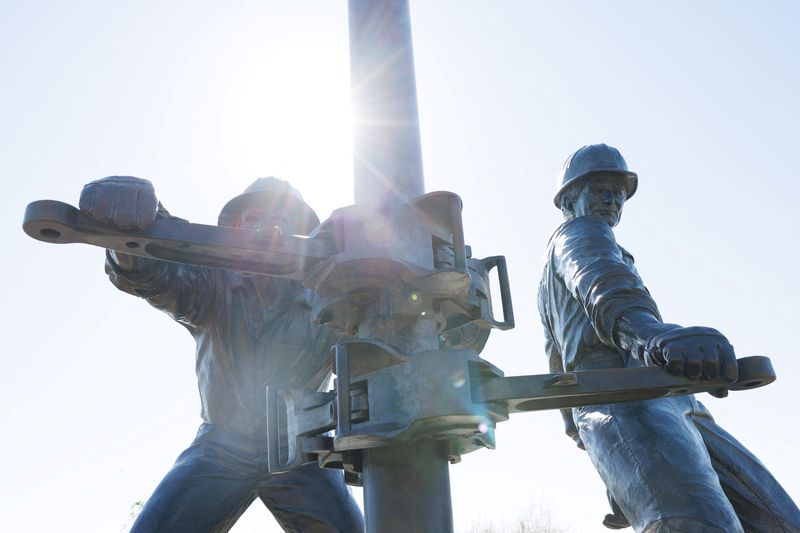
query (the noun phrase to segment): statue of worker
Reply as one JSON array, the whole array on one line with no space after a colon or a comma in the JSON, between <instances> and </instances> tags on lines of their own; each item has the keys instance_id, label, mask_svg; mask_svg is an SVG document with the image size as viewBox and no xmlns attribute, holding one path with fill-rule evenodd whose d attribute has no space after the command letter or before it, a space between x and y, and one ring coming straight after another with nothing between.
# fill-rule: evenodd
<instances>
[{"instance_id":1,"label":"statue of worker","mask_svg":"<svg viewBox=\"0 0 800 533\"><path fill-rule=\"evenodd\" d=\"M185 327L196 340L196 370L201 402L202 423L194 440L180 456L144 506L131 531L138 532L226 532L258 496L286 532L344 532L363 531L363 518L340 473L311 464L285 474L271 475L267 472L266 386L323 388L330 375L329 349L336 339L328 329L313 324L310 318L311 293L295 281L149 259L108 250L105 268L113 284L123 291L141 297ZM224 206L219 217L219 225L251 229L279 227L287 234L307 234L320 223L315 213L286 181L262 177ZM85 185L80 200L80 209L92 218L126 230L150 226L157 217L171 217L158 201L152 183L135 177L108 177Z\"/></svg>"},{"instance_id":2,"label":"statue of worker","mask_svg":"<svg viewBox=\"0 0 800 533\"><path fill-rule=\"evenodd\" d=\"M738 370L733 348L724 335L709 327L684 327L663 322L656 305L635 268L632 255L616 243L612 229L619 222L624 202L635 194L638 180L617 149L601 144L582 147L565 162L554 203L566 217L549 241L538 299L552 372L648 366L661 366L673 374L696 380L713 379L736 382ZM800 532L800 512L789 496L755 456L715 423L708 410L691 395L579 408L563 411L567 433L587 452L606 485L617 512L607 517L606 526L617 528L630 524L638 532Z\"/></svg>"}]
</instances>

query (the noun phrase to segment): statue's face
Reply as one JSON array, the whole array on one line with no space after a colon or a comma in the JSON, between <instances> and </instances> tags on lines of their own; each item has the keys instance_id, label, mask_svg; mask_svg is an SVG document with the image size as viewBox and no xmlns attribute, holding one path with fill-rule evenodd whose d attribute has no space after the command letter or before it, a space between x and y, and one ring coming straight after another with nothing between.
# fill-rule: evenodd
<instances>
[{"instance_id":1,"label":"statue's face","mask_svg":"<svg viewBox=\"0 0 800 533\"><path fill-rule=\"evenodd\" d=\"M576 199L573 208L575 217L590 215L600 218L613 227L619 222L623 206L626 199L626 191L623 180L613 175L601 175L592 177L586 181Z\"/></svg>"},{"instance_id":2,"label":"statue's face","mask_svg":"<svg viewBox=\"0 0 800 533\"><path fill-rule=\"evenodd\" d=\"M289 221L285 213L272 210L266 210L263 206L255 205L248 205L241 210L240 217L241 222L239 227L243 229L257 230L263 228L269 228L275 226L281 227L285 233L291 233L294 228L290 227Z\"/></svg>"},{"instance_id":3,"label":"statue's face","mask_svg":"<svg viewBox=\"0 0 800 533\"><path fill-rule=\"evenodd\" d=\"M243 207L239 214L239 228L250 230L258 230L262 229L270 231L272 227L279 226L284 234L292 234L295 228L290 223L285 212L277 212L273 209L267 209L262 205L254 203ZM237 272L240 276L251 279L255 283L262 283L267 284L269 280L277 279L245 272Z\"/></svg>"}]
</instances>

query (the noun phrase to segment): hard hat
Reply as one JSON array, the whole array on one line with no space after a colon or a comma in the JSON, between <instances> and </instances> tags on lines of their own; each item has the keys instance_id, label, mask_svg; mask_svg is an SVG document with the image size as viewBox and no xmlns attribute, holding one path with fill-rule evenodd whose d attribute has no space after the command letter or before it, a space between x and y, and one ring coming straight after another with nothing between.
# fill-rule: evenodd
<instances>
[{"instance_id":1,"label":"hard hat","mask_svg":"<svg viewBox=\"0 0 800 533\"><path fill-rule=\"evenodd\" d=\"M269 211L285 213L303 234L308 234L321 223L315 212L303 199L299 192L286 181L273 177L261 177L254 182L240 195L235 197L225 204L220 213L217 225L230 226L234 220L246 206L257 206Z\"/></svg>"},{"instance_id":2,"label":"hard hat","mask_svg":"<svg viewBox=\"0 0 800 533\"><path fill-rule=\"evenodd\" d=\"M597 144L584 146L572 154L565 162L557 184L559 188L554 199L555 206L560 208L563 194L568 187L592 174L599 173L608 173L619 176L624 182L627 198L632 197L636 191L638 182L637 174L628 170L627 164L618 150L605 144Z\"/></svg>"}]
</instances>

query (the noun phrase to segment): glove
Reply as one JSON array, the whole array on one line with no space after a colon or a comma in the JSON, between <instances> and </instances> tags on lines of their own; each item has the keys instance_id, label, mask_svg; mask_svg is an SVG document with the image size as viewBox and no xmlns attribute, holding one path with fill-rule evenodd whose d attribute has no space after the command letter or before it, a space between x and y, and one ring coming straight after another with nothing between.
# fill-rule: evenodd
<instances>
[{"instance_id":1,"label":"glove","mask_svg":"<svg viewBox=\"0 0 800 533\"><path fill-rule=\"evenodd\" d=\"M113 176L97 180L85 185L81 194L79 204L80 210L93 219L105 223L110 223L123 230L129 230L137 228L143 229L149 226L155 221L158 208L158 202L153 185L150 181L134 177L124 176Z\"/></svg>"},{"instance_id":2,"label":"glove","mask_svg":"<svg viewBox=\"0 0 800 533\"><path fill-rule=\"evenodd\" d=\"M706 327L684 327L668 324L658 324L660 330L649 336L644 345L644 360L648 365L663 366L672 374L695 380L704 379L714 380L719 379L732 383L738 379L738 368L734 350L725 336L715 329Z\"/></svg>"}]
</instances>

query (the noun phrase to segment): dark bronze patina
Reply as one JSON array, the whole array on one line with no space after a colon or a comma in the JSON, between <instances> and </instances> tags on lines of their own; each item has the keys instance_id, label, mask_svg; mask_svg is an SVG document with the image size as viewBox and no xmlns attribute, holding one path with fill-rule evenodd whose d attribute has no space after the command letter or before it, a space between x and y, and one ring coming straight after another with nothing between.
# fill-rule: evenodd
<instances>
[{"instance_id":1,"label":"dark bronze patina","mask_svg":"<svg viewBox=\"0 0 800 533\"><path fill-rule=\"evenodd\" d=\"M494 427L513 413L658 398L674 399L694 392L744 390L765 385L776 379L768 357L755 356L736 360L737 381L721 372L697 380L693 374L670 374L658 366L627 368L611 365L554 367L556 374L504 377L501 371L479 356L491 328L508 329L514 324L505 260L499 256L476 260L462 240L460 201L453 193L431 193L399 205L356 205L339 209L308 235L293 235L309 218L303 209L248 218L249 208L229 220L232 227L203 226L170 217L164 209L150 203L145 212L124 213L123 220L137 220L136 227L121 231L103 210L90 216L60 202L42 201L29 204L23 227L33 238L52 243L82 242L107 248L111 278L124 290L147 298L196 333L197 321L217 313L219 344L233 338L224 331L245 331L240 341L244 358L209 357L208 337L198 345L198 377L223 376L225 387L201 389L206 417L224 429L210 432L218 446L224 432L261 440L246 452L260 457L268 473L293 475L298 469L341 468L349 484L363 484L370 503L366 508L369 530L380 531L394 527L433 531L452 530L446 464L482 447L494 448ZM150 184L134 178L114 178L90 185L81 205L92 210L91 192L108 186L100 205L107 206L128 187L149 196ZM317 391L330 365L326 349L335 342L334 333L344 339L335 344L336 391ZM494 268L499 272L503 317L492 316L488 275ZM389 241L373 236L378 223L397 229ZM166 293L159 272L180 283ZM224 304L200 304L208 291ZM181 292L186 280L198 287L196 295ZM609 232L609 223L590 217L582 217ZM210 438L201 428L200 443ZM704 328L702 338L715 333ZM335 438L324 435L335 428ZM608 213L614 221L620 211Z\"/></svg>"},{"instance_id":2,"label":"dark bronze patina","mask_svg":"<svg viewBox=\"0 0 800 533\"><path fill-rule=\"evenodd\" d=\"M539 307L545 329L546 347L552 371L576 371L580 377L604 369L627 369L636 372L663 366L669 373L695 383L716 379L729 384L742 377L743 367L738 366L732 346L721 332L707 327L683 327L663 322L657 307L634 267L632 256L616 243L612 228L619 222L626 199L635 192L638 179L615 148L601 144L582 147L566 161L555 202L567 218L551 237L539 293ZM636 531L800 531L800 512L780 485L748 450L716 424L710 414L692 395L651 400L578 407L563 411L567 434L587 451L608 488L613 511L604 522L610 528L624 527L629 521ZM708 392L725 397L728 387Z\"/></svg>"},{"instance_id":3,"label":"dark bronze patina","mask_svg":"<svg viewBox=\"0 0 800 533\"><path fill-rule=\"evenodd\" d=\"M157 204L151 185L132 178L107 179L89 186L80 210L59 202L42 201L29 204L23 228L30 236L49 243L83 242L107 248L110 274L120 288L148 299L187 327L198 338L198 378L220 377L226 389L202 391L205 414L210 420L167 477L145 515L151 529L166 530L170 505L207 508L194 524L189 518L175 529L225 531L252 497L254 486L286 529L304 531L357 529L359 517L338 481L317 467L344 469L347 483L363 484L367 530L452 532L448 465L472 450L494 447L494 427L512 413L657 398L673 400L694 392L740 390L766 385L776 379L768 357L733 358L729 351L698 380L691 353L680 371L670 347L670 331L664 329L662 342L640 347L656 361L671 362L672 375L659 366L630 368L602 367L534 376L509 377L479 356L491 328L508 329L515 325L504 257L474 258L465 242L459 197L450 192L424 193L408 6L406 0L350 0L351 79L359 119L355 125L355 205L341 208L320 224L291 187L271 180L257 182L245 195L260 202L233 201L219 216L222 227L193 224L170 216ZM489 274L498 272L503 317L492 314ZM324 350L334 343L335 390L318 391L332 360ZM184 490L183 480L195 467L206 469L196 491ZM237 505L217 505L216 494L229 495ZM585 172L577 165L569 179L582 182ZM608 210L600 214L612 222L620 213ZM634 344L634 329L622 341ZM213 488L223 481L233 492ZM713 330L703 330L702 336L716 338ZM259 195L262 185L275 194Z\"/></svg>"},{"instance_id":4,"label":"dark bronze patina","mask_svg":"<svg viewBox=\"0 0 800 533\"><path fill-rule=\"evenodd\" d=\"M66 209L67 216L80 222L72 228L38 232L42 235L54 235L53 231L80 231L95 236L97 227L116 228L127 236L121 246L108 246L105 268L113 284L125 292L143 298L185 327L196 340L196 370L204 420L193 443L182 453L143 508L131 530L138 532L227 531L256 497L260 498L286 531L359 531L364 528L361 513L347 490L341 473L309 465L284 475L272 474L268 466L265 387L273 385L319 388L327 385L330 372L329 352L337 337L329 329L311 322L314 295L297 281L175 262L183 257L169 254L185 252L199 238L184 230L188 223L173 218L158 202L151 182L133 177L110 177L87 184L79 200L82 214ZM236 239L228 241L224 237L244 232L256 242L281 240L275 229L303 233L319 224L315 214L290 185L274 178L261 178L223 208L219 221L229 228L216 228L222 250L235 249ZM181 238L162 248L137 237L146 229L162 226L169 232L176 224ZM155 253L145 257L124 253L148 248ZM214 246L214 240L205 239L205 246Z\"/></svg>"}]
</instances>

